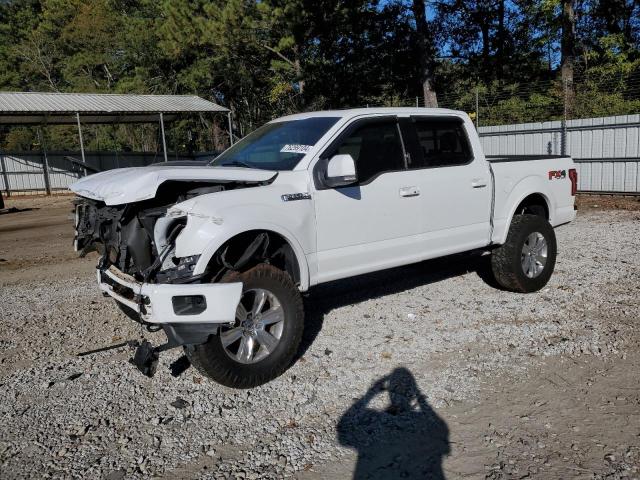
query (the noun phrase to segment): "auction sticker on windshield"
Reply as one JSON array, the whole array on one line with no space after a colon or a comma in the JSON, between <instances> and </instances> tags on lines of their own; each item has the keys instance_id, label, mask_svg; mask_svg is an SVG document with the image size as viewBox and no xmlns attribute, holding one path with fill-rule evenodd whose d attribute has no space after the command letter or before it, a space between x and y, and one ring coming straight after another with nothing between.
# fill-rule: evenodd
<instances>
[{"instance_id":1,"label":"auction sticker on windshield","mask_svg":"<svg viewBox=\"0 0 640 480\"><path fill-rule=\"evenodd\" d=\"M309 145L297 144L286 144L281 148L280 152L301 153L305 154L313 147Z\"/></svg>"}]
</instances>

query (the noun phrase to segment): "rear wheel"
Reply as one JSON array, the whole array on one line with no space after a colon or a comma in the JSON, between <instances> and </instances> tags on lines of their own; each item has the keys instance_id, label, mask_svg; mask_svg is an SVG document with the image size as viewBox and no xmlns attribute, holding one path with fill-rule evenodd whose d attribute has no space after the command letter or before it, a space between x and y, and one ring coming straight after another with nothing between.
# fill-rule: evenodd
<instances>
[{"instance_id":1,"label":"rear wheel","mask_svg":"<svg viewBox=\"0 0 640 480\"><path fill-rule=\"evenodd\" d=\"M554 230L544 217L526 214L514 216L505 243L493 251L491 260L493 273L497 282L507 290L524 293L534 292L539 290L546 285L553 272L556 260L557 246Z\"/></svg>"},{"instance_id":2,"label":"rear wheel","mask_svg":"<svg viewBox=\"0 0 640 480\"><path fill-rule=\"evenodd\" d=\"M270 265L260 264L245 272L233 272L223 277L222 282L243 282L243 293L237 309L235 324L221 327L219 334L211 336L206 344L189 346L185 349L191 363L204 375L223 385L236 388L251 388L265 383L281 375L290 365L297 351L302 337L304 314L300 292L287 273Z\"/></svg>"}]
</instances>

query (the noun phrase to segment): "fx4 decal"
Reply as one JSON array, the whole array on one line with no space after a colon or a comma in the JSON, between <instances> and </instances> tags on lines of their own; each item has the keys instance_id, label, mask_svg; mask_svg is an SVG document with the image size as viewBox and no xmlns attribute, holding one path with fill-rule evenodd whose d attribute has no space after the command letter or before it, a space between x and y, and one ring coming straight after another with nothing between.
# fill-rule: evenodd
<instances>
[{"instance_id":1,"label":"fx4 decal","mask_svg":"<svg viewBox=\"0 0 640 480\"><path fill-rule=\"evenodd\" d=\"M556 170L554 171L550 171L548 172L548 176L549 180L559 179L563 179L566 178L566 170Z\"/></svg>"}]
</instances>

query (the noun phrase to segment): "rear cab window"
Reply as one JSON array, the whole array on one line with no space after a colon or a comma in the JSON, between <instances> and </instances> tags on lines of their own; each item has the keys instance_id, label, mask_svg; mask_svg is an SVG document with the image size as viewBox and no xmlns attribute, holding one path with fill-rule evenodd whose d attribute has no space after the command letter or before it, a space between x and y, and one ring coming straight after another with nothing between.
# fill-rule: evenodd
<instances>
[{"instance_id":1,"label":"rear cab window","mask_svg":"<svg viewBox=\"0 0 640 480\"><path fill-rule=\"evenodd\" d=\"M411 117L410 121L404 123L403 128L410 146L411 153L409 161L409 168L427 168L465 165L473 160L472 150L462 120L458 118L446 117Z\"/></svg>"}]
</instances>

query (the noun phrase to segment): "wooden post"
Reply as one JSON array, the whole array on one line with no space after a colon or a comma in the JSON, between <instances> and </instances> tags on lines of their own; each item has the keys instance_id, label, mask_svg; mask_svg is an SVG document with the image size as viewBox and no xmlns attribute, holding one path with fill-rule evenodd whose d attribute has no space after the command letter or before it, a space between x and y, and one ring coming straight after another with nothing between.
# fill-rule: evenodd
<instances>
[{"instance_id":1,"label":"wooden post","mask_svg":"<svg viewBox=\"0 0 640 480\"><path fill-rule=\"evenodd\" d=\"M561 77L563 84L563 97L565 117L573 118L575 111L575 97L574 74L574 68L576 52L576 20L574 6L574 0L562 0L561 4L562 8L561 17L562 34L561 39Z\"/></svg>"}]
</instances>

